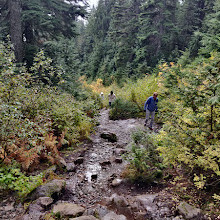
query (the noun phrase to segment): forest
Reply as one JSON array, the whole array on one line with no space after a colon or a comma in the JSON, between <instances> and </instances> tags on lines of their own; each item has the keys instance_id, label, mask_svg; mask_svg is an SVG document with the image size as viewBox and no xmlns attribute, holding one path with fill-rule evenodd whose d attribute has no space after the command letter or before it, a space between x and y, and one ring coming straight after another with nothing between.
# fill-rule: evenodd
<instances>
[{"instance_id":1,"label":"forest","mask_svg":"<svg viewBox=\"0 0 220 220\"><path fill-rule=\"evenodd\" d=\"M143 109L146 98L158 91L158 111L155 121L161 128L150 136L148 132L136 131L132 137L134 141L132 149L126 160L130 163L123 175L134 182L154 182L160 170L160 178L164 181L174 178L172 182L178 182L182 175L190 180L198 198L206 197L207 201L202 200L200 204L207 212L220 216L220 50L220 0L99 0L97 7L91 7L86 0L0 0L0 166L0 195L13 195L20 201L24 201L30 193L47 181L45 169L55 164L62 170L65 163L62 152L65 148L75 152L84 142L88 142L99 124L97 118L101 110L108 107L108 93L113 90L117 98L109 111L109 119L114 120L124 120L132 118L145 118ZM154 175L148 171L150 167L155 167ZM104 101L100 97L100 92L104 92ZM178 173L177 177L172 173Z\"/></svg>"}]
</instances>

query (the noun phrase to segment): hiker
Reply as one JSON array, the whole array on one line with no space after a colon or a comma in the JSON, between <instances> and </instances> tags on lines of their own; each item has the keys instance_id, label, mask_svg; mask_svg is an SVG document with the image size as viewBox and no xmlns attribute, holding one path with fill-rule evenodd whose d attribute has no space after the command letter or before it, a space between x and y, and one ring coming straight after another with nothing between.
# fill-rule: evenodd
<instances>
[{"instance_id":1,"label":"hiker","mask_svg":"<svg viewBox=\"0 0 220 220\"><path fill-rule=\"evenodd\" d=\"M109 105L110 107L112 103L116 98L116 96L113 92L112 90L108 96L109 100Z\"/></svg>"},{"instance_id":2,"label":"hiker","mask_svg":"<svg viewBox=\"0 0 220 220\"><path fill-rule=\"evenodd\" d=\"M104 98L104 95L102 91L100 94L101 101L102 100L103 102Z\"/></svg>"},{"instance_id":3,"label":"hiker","mask_svg":"<svg viewBox=\"0 0 220 220\"><path fill-rule=\"evenodd\" d=\"M148 98L144 105L144 111L146 111L146 118L144 126L146 126L149 119L151 116L151 119L149 127L150 130L153 130L153 128L152 128L155 115L155 113L157 110L158 97L157 99L158 94L159 93L155 92L154 91L153 96L152 96Z\"/></svg>"}]
</instances>

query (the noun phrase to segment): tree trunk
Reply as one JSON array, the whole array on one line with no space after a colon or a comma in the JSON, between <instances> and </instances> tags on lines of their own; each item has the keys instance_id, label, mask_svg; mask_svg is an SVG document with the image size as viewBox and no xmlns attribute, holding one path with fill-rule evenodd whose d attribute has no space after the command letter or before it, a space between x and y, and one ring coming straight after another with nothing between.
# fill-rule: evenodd
<instances>
[{"instance_id":1,"label":"tree trunk","mask_svg":"<svg viewBox=\"0 0 220 220\"><path fill-rule=\"evenodd\" d=\"M9 12L10 31L11 41L14 47L14 51L16 60L16 62L22 62L23 58L23 45L22 34L22 30L21 11L21 1L19 0L8 0Z\"/></svg>"}]
</instances>

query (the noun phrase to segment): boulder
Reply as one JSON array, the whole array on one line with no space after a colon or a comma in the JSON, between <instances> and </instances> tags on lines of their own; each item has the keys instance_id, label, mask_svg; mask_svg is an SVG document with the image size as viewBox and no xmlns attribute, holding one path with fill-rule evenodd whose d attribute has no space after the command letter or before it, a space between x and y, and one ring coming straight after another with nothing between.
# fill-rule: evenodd
<instances>
[{"instance_id":1,"label":"boulder","mask_svg":"<svg viewBox=\"0 0 220 220\"><path fill-rule=\"evenodd\" d=\"M59 180L55 179L47 183L36 188L26 199L35 200L40 197L52 197L53 195L60 194L63 189L65 188L66 182L63 180Z\"/></svg>"},{"instance_id":2,"label":"boulder","mask_svg":"<svg viewBox=\"0 0 220 220\"><path fill-rule=\"evenodd\" d=\"M100 219L103 220L127 220L127 218L123 215L117 215L116 213L112 212L109 213L102 218Z\"/></svg>"},{"instance_id":3,"label":"boulder","mask_svg":"<svg viewBox=\"0 0 220 220\"><path fill-rule=\"evenodd\" d=\"M54 206L52 211L54 212L52 213L58 214L63 217L76 217L82 215L85 210L85 208L83 208L83 207L76 204L70 203L60 203Z\"/></svg>"},{"instance_id":4,"label":"boulder","mask_svg":"<svg viewBox=\"0 0 220 220\"><path fill-rule=\"evenodd\" d=\"M89 215L91 216L82 216L74 218L70 218L69 220L97 220L97 218L94 218L96 217Z\"/></svg>"},{"instance_id":5,"label":"boulder","mask_svg":"<svg viewBox=\"0 0 220 220\"><path fill-rule=\"evenodd\" d=\"M109 133L102 133L100 136L101 138L106 139L110 142L115 143L113 142L117 142L117 138L116 134L108 132Z\"/></svg>"},{"instance_id":6,"label":"boulder","mask_svg":"<svg viewBox=\"0 0 220 220\"><path fill-rule=\"evenodd\" d=\"M201 210L192 206L185 202L181 202L179 206L178 205L177 209L181 215L182 215L187 219L191 219L201 216Z\"/></svg>"}]
</instances>

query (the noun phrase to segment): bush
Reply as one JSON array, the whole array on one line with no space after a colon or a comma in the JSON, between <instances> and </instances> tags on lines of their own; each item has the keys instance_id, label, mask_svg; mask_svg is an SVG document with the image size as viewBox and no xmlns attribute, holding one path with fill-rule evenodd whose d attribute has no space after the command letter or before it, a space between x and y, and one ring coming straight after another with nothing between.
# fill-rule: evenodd
<instances>
[{"instance_id":1,"label":"bush","mask_svg":"<svg viewBox=\"0 0 220 220\"><path fill-rule=\"evenodd\" d=\"M9 163L14 159L21 164L23 170L28 170L40 163L41 158L48 160L52 163L59 163L60 157L58 151L64 140L64 138L68 140L70 144L75 144L88 137L95 123L89 116L94 117L99 104L94 100L90 100L84 105L75 99L72 95L65 93L56 87L50 85L56 81L51 72L51 77L47 82L41 83L42 78L36 77L41 69L39 65L45 65L41 76L45 79L48 67L48 71L52 71L53 68L50 68L51 60L47 62L45 56L41 62L41 55L35 60L36 64L32 69L32 75L29 74L24 67L18 67L13 63L14 57L13 53L9 45L0 44L0 120L0 162Z\"/></svg>"},{"instance_id":2,"label":"bush","mask_svg":"<svg viewBox=\"0 0 220 220\"><path fill-rule=\"evenodd\" d=\"M43 182L43 174L41 174L34 176L27 176L23 173L21 171L17 166L13 165L11 166L4 166L0 167L0 182L1 188L5 189L9 189L14 191L17 192L20 197L24 197L27 195L37 187L41 185Z\"/></svg>"},{"instance_id":3,"label":"bush","mask_svg":"<svg viewBox=\"0 0 220 220\"><path fill-rule=\"evenodd\" d=\"M116 99L113 103L109 114L109 118L112 120L123 119L134 118L138 117L140 111L136 104L133 103L129 101L120 99Z\"/></svg>"},{"instance_id":4,"label":"bush","mask_svg":"<svg viewBox=\"0 0 220 220\"><path fill-rule=\"evenodd\" d=\"M139 182L150 183L161 178L163 175L163 169L164 167L161 159L156 149L156 147L154 143L154 136L153 136L147 133L140 129L138 129L132 133L132 137L133 141L131 145L131 151L126 155L126 159L129 163L126 170L124 172L124 176L135 182Z\"/></svg>"}]
</instances>

